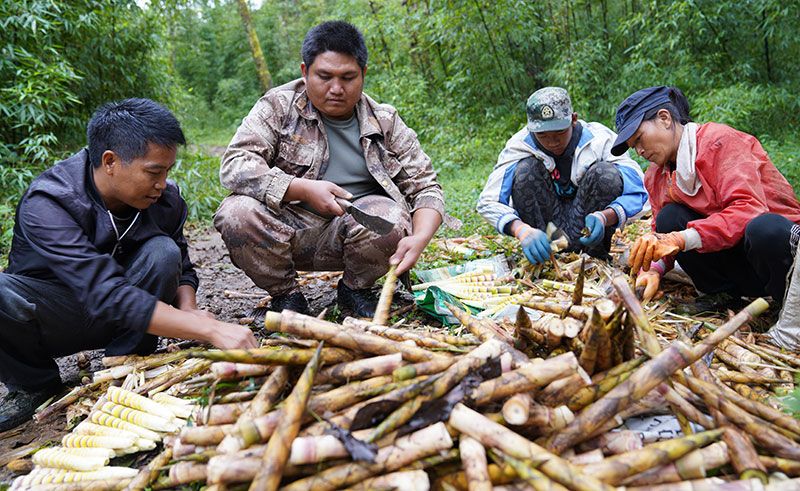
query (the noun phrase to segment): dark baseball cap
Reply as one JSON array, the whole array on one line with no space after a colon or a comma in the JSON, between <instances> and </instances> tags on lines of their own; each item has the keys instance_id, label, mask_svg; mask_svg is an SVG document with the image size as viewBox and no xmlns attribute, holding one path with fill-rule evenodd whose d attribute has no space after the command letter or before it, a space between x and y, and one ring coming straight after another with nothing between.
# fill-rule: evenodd
<instances>
[{"instance_id":1,"label":"dark baseball cap","mask_svg":"<svg viewBox=\"0 0 800 491\"><path fill-rule=\"evenodd\" d=\"M629 148L627 142L640 126L646 113L655 108L671 102L670 95L672 91L671 87L665 86L656 86L640 90L631 95L622 102L617 109L615 121L618 136L611 150L612 155L619 156L626 152Z\"/></svg>"}]
</instances>

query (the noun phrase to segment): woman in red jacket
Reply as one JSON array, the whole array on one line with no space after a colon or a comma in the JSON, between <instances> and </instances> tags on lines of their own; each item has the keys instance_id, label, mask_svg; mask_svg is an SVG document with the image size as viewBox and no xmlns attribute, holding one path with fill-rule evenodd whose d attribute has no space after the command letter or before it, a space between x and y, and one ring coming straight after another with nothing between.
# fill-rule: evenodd
<instances>
[{"instance_id":1,"label":"woman in red jacket","mask_svg":"<svg viewBox=\"0 0 800 491\"><path fill-rule=\"evenodd\" d=\"M652 163L645 173L645 186L650 196L654 233L646 234L634 243L629 260L632 270L639 272L636 285L645 287L645 299L649 300L657 292L661 277L678 260L699 291L714 296L718 306L734 303L742 297L771 295L776 302L782 303L786 279L800 236L800 205L791 186L773 164L756 138L725 125L716 123L697 124L690 121L688 102L678 88L659 86L641 90L628 97L618 108L616 116L618 136L611 154L619 155L631 148Z\"/></svg>"}]
</instances>

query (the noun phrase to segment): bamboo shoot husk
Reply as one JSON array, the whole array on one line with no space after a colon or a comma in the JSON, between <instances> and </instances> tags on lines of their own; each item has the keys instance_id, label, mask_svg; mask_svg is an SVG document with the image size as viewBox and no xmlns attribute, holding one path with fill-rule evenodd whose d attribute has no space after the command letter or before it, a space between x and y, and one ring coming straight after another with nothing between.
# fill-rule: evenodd
<instances>
[{"instance_id":1,"label":"bamboo shoot husk","mask_svg":"<svg viewBox=\"0 0 800 491\"><path fill-rule=\"evenodd\" d=\"M274 491L278 489L286 462L288 461L291 445L298 433L303 415L306 409L313 385L315 376L321 362L321 354L323 343L320 343L315 354L304 370L291 393L286 399L278 427L270 438L262 460L263 465L254 478L250 486L250 491Z\"/></svg>"},{"instance_id":2,"label":"bamboo shoot husk","mask_svg":"<svg viewBox=\"0 0 800 491\"><path fill-rule=\"evenodd\" d=\"M523 460L529 460L533 466L553 480L571 489L582 491L590 491L600 490L611 491L611 487L604 484L593 477L580 472L577 467L570 464L565 460L548 452L543 448L459 403L451 412L449 424L460 432L480 441L484 446L500 450L506 455Z\"/></svg>"},{"instance_id":3,"label":"bamboo shoot husk","mask_svg":"<svg viewBox=\"0 0 800 491\"><path fill-rule=\"evenodd\" d=\"M459 443L459 450L463 468L469 484L468 491L490 491L493 487L488 473L486 452L482 444L475 439L461 435Z\"/></svg>"},{"instance_id":4,"label":"bamboo shoot husk","mask_svg":"<svg viewBox=\"0 0 800 491\"><path fill-rule=\"evenodd\" d=\"M229 425L205 426L200 426L186 427L182 428L179 437L184 444L189 444L201 446L210 446L219 444L227 434L233 431L234 425Z\"/></svg>"},{"instance_id":5,"label":"bamboo shoot husk","mask_svg":"<svg viewBox=\"0 0 800 491\"><path fill-rule=\"evenodd\" d=\"M638 450L643 448L643 441L640 433L629 430L623 430L619 431L613 431L601 434L595 438L584 443L579 446L580 450L598 449L602 450L604 454L616 455Z\"/></svg>"},{"instance_id":6,"label":"bamboo shoot husk","mask_svg":"<svg viewBox=\"0 0 800 491\"><path fill-rule=\"evenodd\" d=\"M455 358L439 358L439 359L407 365L395 369L392 373L392 379L396 382L412 379L420 376L437 374L443 371L455 362Z\"/></svg>"},{"instance_id":7,"label":"bamboo shoot husk","mask_svg":"<svg viewBox=\"0 0 800 491\"><path fill-rule=\"evenodd\" d=\"M755 449L751 441L737 429L729 426L725 427L725 442L729 450L731 462L740 479L748 479L755 478L766 484L768 480L765 467L759 460Z\"/></svg>"},{"instance_id":8,"label":"bamboo shoot husk","mask_svg":"<svg viewBox=\"0 0 800 491\"><path fill-rule=\"evenodd\" d=\"M582 368L590 375L595 373L595 367L597 360L598 352L601 343L600 339L604 330L604 325L598 311L594 308L591 314L587 321L581 335L584 343L584 347L580 354L579 362Z\"/></svg>"},{"instance_id":9,"label":"bamboo shoot husk","mask_svg":"<svg viewBox=\"0 0 800 491\"><path fill-rule=\"evenodd\" d=\"M350 328L368 332L396 341L413 341L419 346L425 348L451 349L454 347L466 347L480 344L480 341L468 334L460 336L449 335L436 332L413 331L406 329L399 329L395 327L380 326L366 320L350 317L346 317L342 322L343 326Z\"/></svg>"}]
</instances>

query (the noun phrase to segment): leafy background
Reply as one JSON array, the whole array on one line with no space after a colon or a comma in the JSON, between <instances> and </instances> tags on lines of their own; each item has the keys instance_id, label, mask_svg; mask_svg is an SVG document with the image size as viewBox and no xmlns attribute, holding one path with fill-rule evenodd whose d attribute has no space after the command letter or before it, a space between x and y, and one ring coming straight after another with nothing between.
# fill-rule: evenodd
<instances>
[{"instance_id":1,"label":"leafy background","mask_svg":"<svg viewBox=\"0 0 800 491\"><path fill-rule=\"evenodd\" d=\"M695 0L547 0L536 2L520 0L265 0L249 7L274 86L299 77L300 47L304 33L320 20L346 19L363 30L370 52L366 91L378 99L395 105L420 138L440 174L450 213L464 220L465 229L445 234L491 233L473 210L480 189L506 139L524 124L524 103L529 93L545 85L566 86L581 117L612 126L616 105L632 91L660 83L680 86L691 100L695 120L724 122L758 137L793 185L800 183L800 147L795 139L800 107L797 58L800 52L798 1L754 0L743 2ZM192 224L205 227L224 192L217 178L219 150L227 144L239 122L262 93L237 3L229 0L3 0L0 9L0 267L7 256L16 201L37 172L85 145L85 125L94 108L106 101L127 97L150 97L167 105L179 115L190 141L171 176L178 181L190 205Z\"/></svg>"}]
</instances>

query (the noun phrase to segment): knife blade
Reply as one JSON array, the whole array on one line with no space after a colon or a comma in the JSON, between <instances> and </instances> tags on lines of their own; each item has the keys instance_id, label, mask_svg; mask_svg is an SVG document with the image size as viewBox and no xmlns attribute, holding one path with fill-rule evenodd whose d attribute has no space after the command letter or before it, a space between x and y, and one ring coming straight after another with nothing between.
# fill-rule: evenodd
<instances>
[{"instance_id":1,"label":"knife blade","mask_svg":"<svg viewBox=\"0 0 800 491\"><path fill-rule=\"evenodd\" d=\"M383 217L379 216L373 215L347 200L343 198L337 197L335 199L345 212L350 214L356 222L368 229L380 235L386 235L394 228L395 223Z\"/></svg>"}]
</instances>

